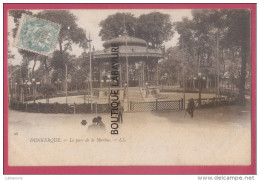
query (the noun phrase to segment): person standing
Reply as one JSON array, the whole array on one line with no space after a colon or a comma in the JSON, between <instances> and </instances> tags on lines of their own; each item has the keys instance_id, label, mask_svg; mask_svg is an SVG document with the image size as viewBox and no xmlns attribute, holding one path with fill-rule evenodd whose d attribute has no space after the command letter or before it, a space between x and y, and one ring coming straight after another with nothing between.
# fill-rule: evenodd
<instances>
[{"instance_id":1,"label":"person standing","mask_svg":"<svg viewBox=\"0 0 260 181\"><path fill-rule=\"evenodd\" d=\"M98 116L97 119L97 124L102 130L106 130L106 126L105 125L102 121L102 117L100 116Z\"/></svg>"},{"instance_id":2,"label":"person standing","mask_svg":"<svg viewBox=\"0 0 260 181\"><path fill-rule=\"evenodd\" d=\"M193 98L191 98L188 103L187 110L187 111L191 117L192 119L194 114L195 104Z\"/></svg>"}]
</instances>

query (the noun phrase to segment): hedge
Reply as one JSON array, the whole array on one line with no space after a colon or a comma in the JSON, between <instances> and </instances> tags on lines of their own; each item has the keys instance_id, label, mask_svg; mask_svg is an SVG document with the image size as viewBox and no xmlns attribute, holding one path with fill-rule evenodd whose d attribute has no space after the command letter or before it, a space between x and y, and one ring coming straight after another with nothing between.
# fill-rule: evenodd
<instances>
[{"instance_id":1,"label":"hedge","mask_svg":"<svg viewBox=\"0 0 260 181\"><path fill-rule=\"evenodd\" d=\"M25 112L40 113L62 113L66 114L81 113L91 113L91 104L70 104L50 103L26 103L16 102L12 102L8 105L11 109ZM102 113L109 112L109 105L107 104L94 104L96 103L92 104L92 112Z\"/></svg>"}]
</instances>

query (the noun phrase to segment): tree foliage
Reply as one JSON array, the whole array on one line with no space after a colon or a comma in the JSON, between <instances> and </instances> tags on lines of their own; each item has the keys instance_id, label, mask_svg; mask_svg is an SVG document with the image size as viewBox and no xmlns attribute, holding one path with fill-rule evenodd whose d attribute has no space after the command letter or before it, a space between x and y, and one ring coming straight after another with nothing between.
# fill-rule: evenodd
<instances>
[{"instance_id":1,"label":"tree foliage","mask_svg":"<svg viewBox=\"0 0 260 181\"><path fill-rule=\"evenodd\" d=\"M217 74L217 61L224 66L223 68L218 68L223 71L219 73L224 76L225 70L233 71L230 75L234 73L234 69L225 68L225 61L229 53L232 52L233 56L237 53L240 55L240 72L237 68L236 70L240 75L240 79L239 90L240 94L239 98L241 103L245 103L245 82L247 67L247 63L249 63L250 57L250 10L239 10L233 9L229 10L225 9L220 10L218 9L204 9L202 10L192 10L192 20L185 18L180 21L175 23L175 30L180 34L179 41L179 48L184 51L186 55L197 65L199 71L204 71L208 76L213 73Z\"/></svg>"},{"instance_id":2,"label":"tree foliage","mask_svg":"<svg viewBox=\"0 0 260 181\"><path fill-rule=\"evenodd\" d=\"M103 41L111 39L119 36L123 34L124 30L124 26L125 26L129 36L135 36L135 30L137 21L137 17L136 19L133 14L129 13L115 13L117 14L110 15L104 20L102 20L99 24L99 25L101 28L99 35Z\"/></svg>"},{"instance_id":3,"label":"tree foliage","mask_svg":"<svg viewBox=\"0 0 260 181\"><path fill-rule=\"evenodd\" d=\"M59 48L60 52L62 53L67 51L68 50L72 50L72 43L78 44L78 45L82 47L87 39L85 31L81 28L78 27L77 22L77 17L67 10L45 10L39 13L38 12L37 17L51 21L59 24L62 26L60 32L58 40Z\"/></svg>"},{"instance_id":4,"label":"tree foliage","mask_svg":"<svg viewBox=\"0 0 260 181\"><path fill-rule=\"evenodd\" d=\"M123 34L124 29L124 25L125 25L127 32L129 36L134 36L146 40L150 46L154 48L160 46L164 41L168 41L172 38L174 33L173 29L173 25L170 20L170 16L168 14L164 14L159 12L152 12L152 13L140 15L137 19L134 15L130 13L117 13L109 16L104 20L101 21L99 25L101 28L99 34L102 40L108 40L119 36Z\"/></svg>"},{"instance_id":5,"label":"tree foliage","mask_svg":"<svg viewBox=\"0 0 260 181\"><path fill-rule=\"evenodd\" d=\"M15 24L15 28L11 31L14 38L15 37L19 24L19 19L21 18L22 14L26 14L61 24L61 28L58 40L59 49L53 53L50 57L43 56L36 53L20 49L19 48L19 52L26 60L30 61L34 60L33 70L32 68L33 77L35 77L34 73L34 69L37 61L41 61L44 66L40 66L40 69L44 67L45 71L45 76L48 77L51 69L65 69L65 64L70 65L71 57L68 52L72 50L72 44L76 44L83 48L87 48L86 40L87 40L85 31L81 28L78 27L77 22L77 18L70 11L66 10L44 10L34 15L31 11L19 10L10 10L9 13L13 18ZM70 68L72 67L68 66Z\"/></svg>"},{"instance_id":6,"label":"tree foliage","mask_svg":"<svg viewBox=\"0 0 260 181\"><path fill-rule=\"evenodd\" d=\"M246 78L247 64L249 61L251 57L250 56L250 49L251 51L250 42L251 35L250 37L251 30L250 25L251 21L251 14L249 10L229 10L231 11L227 11L227 18L228 28L225 40L230 43L230 46L235 46L239 48L240 49L241 57L240 81L239 84L239 99L241 104L245 104L245 88Z\"/></svg>"},{"instance_id":7,"label":"tree foliage","mask_svg":"<svg viewBox=\"0 0 260 181\"><path fill-rule=\"evenodd\" d=\"M164 41L168 41L171 40L174 34L173 27L173 25L170 20L170 15L161 13L159 12L152 12L152 13L140 15L138 19L136 30L136 36L147 41L150 46L154 48L160 46Z\"/></svg>"}]
</instances>

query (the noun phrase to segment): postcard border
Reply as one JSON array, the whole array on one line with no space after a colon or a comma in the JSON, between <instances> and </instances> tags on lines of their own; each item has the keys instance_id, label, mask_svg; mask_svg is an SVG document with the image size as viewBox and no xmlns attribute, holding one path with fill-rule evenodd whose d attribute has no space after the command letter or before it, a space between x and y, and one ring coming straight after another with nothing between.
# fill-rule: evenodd
<instances>
[{"instance_id":1,"label":"postcard border","mask_svg":"<svg viewBox=\"0 0 260 181\"><path fill-rule=\"evenodd\" d=\"M256 3L240 4L161 4L57 4L59 3L51 4L45 4L41 3L37 4L29 3L31 4L14 4L4 3L4 40L3 44L4 50L4 63L3 61L4 69L4 87L3 96L4 100L3 104L4 110L3 118L4 138L4 174L83 174L256 174ZM7 51L8 43L7 39L8 31L8 10L13 9L219 9L226 9L230 8L235 9L251 9L251 54L252 52L251 61L251 72L252 70L251 79L251 120L251 141L251 165L247 166L43 166L36 167L20 166L8 166L8 88L8 49Z\"/></svg>"}]
</instances>

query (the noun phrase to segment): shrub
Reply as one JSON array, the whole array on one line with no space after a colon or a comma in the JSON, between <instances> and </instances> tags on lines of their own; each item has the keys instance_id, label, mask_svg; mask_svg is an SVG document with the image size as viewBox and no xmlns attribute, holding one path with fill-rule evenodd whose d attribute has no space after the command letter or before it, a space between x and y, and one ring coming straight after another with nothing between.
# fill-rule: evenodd
<instances>
[{"instance_id":1,"label":"shrub","mask_svg":"<svg viewBox=\"0 0 260 181\"><path fill-rule=\"evenodd\" d=\"M42 84L40 88L39 86L39 91L46 99L46 103L49 103L49 97L55 93L56 91L56 87L54 85L50 84Z\"/></svg>"}]
</instances>

